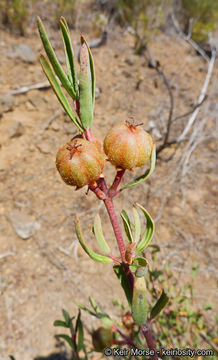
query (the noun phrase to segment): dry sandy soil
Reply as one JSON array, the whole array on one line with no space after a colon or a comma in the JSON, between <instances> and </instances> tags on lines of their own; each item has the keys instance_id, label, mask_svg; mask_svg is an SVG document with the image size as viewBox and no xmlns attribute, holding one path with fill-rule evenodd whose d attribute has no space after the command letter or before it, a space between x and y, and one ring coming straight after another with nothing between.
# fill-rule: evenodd
<instances>
[{"instance_id":1,"label":"dry sandy soil","mask_svg":"<svg viewBox=\"0 0 218 360\"><path fill-rule=\"evenodd\" d=\"M69 140L77 131L62 110L51 89L33 90L5 99L5 95L16 89L46 81L36 57L31 63L23 61L15 52L20 43L27 44L37 57L42 48L35 24L25 37L13 36L4 31L0 30L0 56L1 60L0 77L1 88L0 149L0 300L0 360L7 360L10 353L18 360L49 359L48 355L57 351L53 335L58 333L52 322L61 316L61 309L66 308L72 315L77 313L76 301L88 305L88 296L93 296L103 306L104 310L117 314L111 304L113 298L125 299L113 273L112 266L93 263L79 247L74 231L74 218L76 213L80 216L85 238L90 248L97 249L91 230L95 213L100 212L108 242L116 253L116 246L108 219L102 203L98 201L92 193L86 194L86 188L76 192L63 183L55 167L55 158L58 148ZM175 169L176 160L166 162L158 161L156 170L147 183L120 194L116 201L117 211L130 210L133 203L138 201L152 214L156 223L156 232L152 242L161 246L161 268L168 260L180 281L190 280L192 266L200 265L199 273L194 283L196 308L206 303L216 304L216 260L215 256L216 216L216 142L210 138L198 146L193 154L189 171L182 183L170 181L170 175ZM148 129L149 122L167 118L169 103L167 91L157 73L148 67L145 57L134 55L132 35L111 26L107 45L93 49L99 95L96 100L93 133L102 141L110 127L133 116ZM175 35L158 34L149 47L154 57L159 60L164 71L173 86L175 97L175 111L177 115L189 110L191 105L198 97L206 75L207 65L191 48ZM202 107L198 117L207 117L206 128L208 132L214 132L217 109L217 66L208 90L208 99ZM72 34L73 45L78 48L81 28L89 41L96 37L84 13L77 28ZM63 51L60 34L47 24L48 31L59 56L63 60ZM113 179L114 169L107 163L105 171L109 184ZM98 322L83 314L89 329L96 327ZM134 174L127 173L123 182L130 180ZM211 319L215 316L211 310L207 317ZM162 153L165 157L172 150ZM139 89L135 87L141 78ZM176 156L181 156L181 148ZM180 130L179 124L175 132Z\"/></svg>"}]
</instances>

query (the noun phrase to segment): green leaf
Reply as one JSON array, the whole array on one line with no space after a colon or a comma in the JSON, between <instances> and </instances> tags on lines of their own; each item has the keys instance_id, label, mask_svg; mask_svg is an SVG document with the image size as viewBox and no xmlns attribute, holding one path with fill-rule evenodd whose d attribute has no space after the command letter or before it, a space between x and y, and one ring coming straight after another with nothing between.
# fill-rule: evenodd
<instances>
[{"instance_id":1,"label":"green leaf","mask_svg":"<svg viewBox=\"0 0 218 360\"><path fill-rule=\"evenodd\" d=\"M85 131L79 123L79 120L77 115L76 112L72 110L65 95L64 94L61 89L61 87L54 74L49 64L44 56L45 55L40 55L40 61L42 68L56 95L58 99L65 111L69 116L79 130L81 132Z\"/></svg>"},{"instance_id":2,"label":"green leaf","mask_svg":"<svg viewBox=\"0 0 218 360\"><path fill-rule=\"evenodd\" d=\"M71 319L69 314L66 310L62 309L62 313L63 315L67 326L69 327L69 326Z\"/></svg>"},{"instance_id":3,"label":"green leaf","mask_svg":"<svg viewBox=\"0 0 218 360\"><path fill-rule=\"evenodd\" d=\"M124 209L121 213L121 216L122 218L125 231L126 234L129 242L131 243L133 242L133 238L131 230L131 222L125 210Z\"/></svg>"},{"instance_id":4,"label":"green leaf","mask_svg":"<svg viewBox=\"0 0 218 360\"><path fill-rule=\"evenodd\" d=\"M79 303L76 304L76 305L83 310L89 313L90 315L95 316L96 316L96 313L95 313L89 309L85 306Z\"/></svg>"},{"instance_id":5,"label":"green leaf","mask_svg":"<svg viewBox=\"0 0 218 360\"><path fill-rule=\"evenodd\" d=\"M15 357L13 355L9 355L9 357L11 360L15 360Z\"/></svg>"},{"instance_id":6,"label":"green leaf","mask_svg":"<svg viewBox=\"0 0 218 360\"><path fill-rule=\"evenodd\" d=\"M54 326L58 326L66 328L70 327L66 324L67 323L61 320L55 320L53 324Z\"/></svg>"},{"instance_id":7,"label":"green leaf","mask_svg":"<svg viewBox=\"0 0 218 360\"><path fill-rule=\"evenodd\" d=\"M74 54L72 44L71 42L69 29L66 21L63 16L62 18L61 16L60 23L61 29L64 45L65 51L66 61L68 72L68 77L72 85L73 85L74 91L76 95L76 99L80 98L79 97L78 81L77 76L75 63L74 58Z\"/></svg>"},{"instance_id":8,"label":"green leaf","mask_svg":"<svg viewBox=\"0 0 218 360\"><path fill-rule=\"evenodd\" d=\"M76 322L76 327L75 329L78 334L77 347L77 351L79 352L82 348L83 350L84 344L84 336L83 325L81 319L81 312L79 309L79 311Z\"/></svg>"},{"instance_id":9,"label":"green leaf","mask_svg":"<svg viewBox=\"0 0 218 360\"><path fill-rule=\"evenodd\" d=\"M138 277L144 277L148 270L147 267L140 266L142 267L138 267L135 273L135 276Z\"/></svg>"},{"instance_id":10,"label":"green leaf","mask_svg":"<svg viewBox=\"0 0 218 360\"><path fill-rule=\"evenodd\" d=\"M136 242L137 244L140 239L141 231L141 224L139 215L134 205L133 208L133 213L135 225L134 240L135 244Z\"/></svg>"},{"instance_id":11,"label":"green leaf","mask_svg":"<svg viewBox=\"0 0 218 360\"><path fill-rule=\"evenodd\" d=\"M143 257L136 257L135 259L134 257L133 263L134 264L130 265L130 270L134 273L136 277L141 277L145 275L148 269L147 266L147 260Z\"/></svg>"},{"instance_id":12,"label":"green leaf","mask_svg":"<svg viewBox=\"0 0 218 360\"><path fill-rule=\"evenodd\" d=\"M54 336L57 338L61 338L65 340L70 346L74 351L75 349L72 339L67 335L65 334L59 334Z\"/></svg>"},{"instance_id":13,"label":"green leaf","mask_svg":"<svg viewBox=\"0 0 218 360\"><path fill-rule=\"evenodd\" d=\"M81 245L84 250L88 255L90 258L97 262L106 263L111 263L113 260L109 257L98 254L89 249L85 244L84 239L82 234L80 225L78 217L76 216L75 224L75 228L78 239Z\"/></svg>"},{"instance_id":14,"label":"green leaf","mask_svg":"<svg viewBox=\"0 0 218 360\"><path fill-rule=\"evenodd\" d=\"M92 307L96 313L96 317L102 321L104 325L109 326L109 327L112 326L113 322L108 314L107 314L100 308L92 297L89 297L89 300Z\"/></svg>"},{"instance_id":15,"label":"green leaf","mask_svg":"<svg viewBox=\"0 0 218 360\"><path fill-rule=\"evenodd\" d=\"M84 129L91 128L93 117L93 111L92 88L92 82L90 66L89 53L85 43L83 43L81 47L80 54L80 78L79 82L80 96L80 116Z\"/></svg>"},{"instance_id":16,"label":"green leaf","mask_svg":"<svg viewBox=\"0 0 218 360\"><path fill-rule=\"evenodd\" d=\"M93 299L90 295L89 300L90 304L96 313L98 312L102 312L102 311L95 301L94 298Z\"/></svg>"},{"instance_id":17,"label":"green leaf","mask_svg":"<svg viewBox=\"0 0 218 360\"><path fill-rule=\"evenodd\" d=\"M156 158L156 148L154 144L153 147L150 162L150 169L148 170L142 175L136 178L120 189L123 190L132 187L146 180L153 172L155 168Z\"/></svg>"},{"instance_id":18,"label":"green leaf","mask_svg":"<svg viewBox=\"0 0 218 360\"><path fill-rule=\"evenodd\" d=\"M77 303L77 306L83 310L87 312L91 315L95 317L100 320L101 320L102 323L107 326L111 327L113 323L112 319L110 319L109 315L108 315L105 313L99 308L101 310L98 312L94 312L89 309L85 306L81 304Z\"/></svg>"},{"instance_id":19,"label":"green leaf","mask_svg":"<svg viewBox=\"0 0 218 360\"><path fill-rule=\"evenodd\" d=\"M141 253L149 244L152 238L154 231L154 223L151 217L144 207L137 203L136 206L140 208L145 216L147 221L146 226L146 228L141 240L138 244L137 248L136 249L137 253Z\"/></svg>"},{"instance_id":20,"label":"green leaf","mask_svg":"<svg viewBox=\"0 0 218 360\"><path fill-rule=\"evenodd\" d=\"M193 266L192 269L192 278L195 278L197 274L200 267L201 266Z\"/></svg>"},{"instance_id":21,"label":"green leaf","mask_svg":"<svg viewBox=\"0 0 218 360\"><path fill-rule=\"evenodd\" d=\"M169 298L164 291L163 289L161 296L160 297L152 309L151 312L150 318L153 319L160 313L167 304L169 300Z\"/></svg>"},{"instance_id":22,"label":"green leaf","mask_svg":"<svg viewBox=\"0 0 218 360\"><path fill-rule=\"evenodd\" d=\"M131 307L132 299L132 292L129 286L129 283L124 270L123 269L122 265L114 265L113 268L114 271L119 280L122 287L124 291L128 302L130 307Z\"/></svg>"},{"instance_id":23,"label":"green leaf","mask_svg":"<svg viewBox=\"0 0 218 360\"><path fill-rule=\"evenodd\" d=\"M81 42L82 44L85 43L88 50L89 55L90 67L92 83L92 102L93 108L94 110L95 98L95 75L94 62L92 54L87 42L83 36L81 36Z\"/></svg>"},{"instance_id":24,"label":"green leaf","mask_svg":"<svg viewBox=\"0 0 218 360\"><path fill-rule=\"evenodd\" d=\"M145 281L144 277L135 277L133 293L132 308L132 316L135 323L135 324L140 325L145 325L147 320L148 306L146 296L147 294Z\"/></svg>"},{"instance_id":25,"label":"green leaf","mask_svg":"<svg viewBox=\"0 0 218 360\"><path fill-rule=\"evenodd\" d=\"M97 241L99 245L102 250L103 251L107 254L109 254L111 251L104 237L101 224L101 220L99 215L98 213L95 217L93 231Z\"/></svg>"},{"instance_id":26,"label":"green leaf","mask_svg":"<svg viewBox=\"0 0 218 360\"><path fill-rule=\"evenodd\" d=\"M58 77L66 90L73 99L77 99L77 95L75 92L71 83L67 77L60 64L50 43L48 38L44 27L42 22L40 18L38 16L37 21L39 32L44 48L53 68L55 73Z\"/></svg>"}]
</instances>

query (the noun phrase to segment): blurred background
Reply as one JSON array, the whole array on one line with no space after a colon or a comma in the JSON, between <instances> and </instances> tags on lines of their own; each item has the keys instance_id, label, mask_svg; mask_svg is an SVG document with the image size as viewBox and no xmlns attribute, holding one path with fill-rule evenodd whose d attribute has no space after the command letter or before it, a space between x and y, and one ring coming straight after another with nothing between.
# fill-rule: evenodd
<instances>
[{"instance_id":1,"label":"blurred background","mask_svg":"<svg viewBox=\"0 0 218 360\"><path fill-rule=\"evenodd\" d=\"M74 216L79 215L87 244L95 251L97 247L91 231L95 213L100 212L106 238L115 254L117 250L112 230L102 203L90 192L87 196L85 188L77 192L63 183L55 167L55 159L58 148L76 134L76 129L61 108L40 67L38 56L43 49L36 27L36 17L40 15L61 64L65 67L65 58L59 26L59 16L64 15L69 23L76 59L80 45L80 33L85 36L93 51L96 73L96 100L93 133L102 142L110 127L134 117L152 136L157 146L158 159L155 172L147 182L120 194L115 201L118 214L123 208L130 213L133 203L138 202L146 208L155 220L156 230L152 243L156 246L145 252L153 267L158 292L163 286L169 290L172 299L164 318L173 314L172 323L162 323L162 328L154 328L156 343L168 347L217 348L215 312L217 300L216 286L217 182L217 139L216 126L218 107L218 72L216 54L218 43L218 2L211 0L112 0L84 1L56 0L0 0L0 179L0 337L0 359L7 360L12 353L16 360L52 360L69 359L69 355L63 344L53 339L57 331L52 322L61 316L61 309L65 307L72 316L77 314L76 302L88 305L88 295L96 298L105 311L118 319L120 312L112 306L112 299L119 298L126 303L111 266L93 263L79 247L74 230ZM84 312L83 319L89 332L100 324ZM109 184L113 180L115 169L106 163L105 173ZM125 174L124 183L142 172ZM87 332L87 345L91 346L90 336ZM101 358L94 354L89 359Z\"/></svg>"}]
</instances>

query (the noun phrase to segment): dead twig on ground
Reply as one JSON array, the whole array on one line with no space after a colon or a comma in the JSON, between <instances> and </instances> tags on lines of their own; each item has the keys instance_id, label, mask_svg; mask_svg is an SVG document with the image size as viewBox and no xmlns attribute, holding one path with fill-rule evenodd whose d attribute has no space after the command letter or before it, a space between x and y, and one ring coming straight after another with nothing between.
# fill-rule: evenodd
<instances>
[{"instance_id":1,"label":"dead twig on ground","mask_svg":"<svg viewBox=\"0 0 218 360\"><path fill-rule=\"evenodd\" d=\"M174 98L170 83L169 82L166 76L162 70L160 69L160 65L158 61L154 61L152 56L149 50L147 49L149 67L155 69L157 73L162 79L168 91L168 93L170 100L170 106L167 123L166 130L166 132L164 136L163 144L158 147L157 150L157 155L167 146L171 128L173 112L174 110Z\"/></svg>"},{"instance_id":2,"label":"dead twig on ground","mask_svg":"<svg viewBox=\"0 0 218 360\"><path fill-rule=\"evenodd\" d=\"M205 97L212 74L216 57L217 53L217 51L216 50L212 50L212 55L209 63L208 68L207 74L197 102L197 104L202 104ZM177 139L177 142L180 142L185 139L186 136L190 129L194 123L198 114L200 109L200 105L197 107L196 107L194 111L190 117L188 121L186 126L183 131Z\"/></svg>"},{"instance_id":3,"label":"dead twig on ground","mask_svg":"<svg viewBox=\"0 0 218 360\"><path fill-rule=\"evenodd\" d=\"M201 330L200 335L206 343L208 343L217 353L218 351L218 346L216 346L216 344L208 338L204 332L202 331Z\"/></svg>"},{"instance_id":4,"label":"dead twig on ground","mask_svg":"<svg viewBox=\"0 0 218 360\"><path fill-rule=\"evenodd\" d=\"M208 62L210 62L210 58L202 48L191 38L192 32L192 24L193 20L191 18L189 22L189 28L187 36L181 29L174 13L172 11L171 16L171 18L174 26L176 30L182 38L192 46L202 57L202 58Z\"/></svg>"},{"instance_id":5,"label":"dead twig on ground","mask_svg":"<svg viewBox=\"0 0 218 360\"><path fill-rule=\"evenodd\" d=\"M199 96L193 109L181 115L179 115L173 118L174 104L174 95L172 91L171 85L166 76L162 70L160 70L160 65L158 61L154 61L151 54L149 50L147 49L149 67L155 69L157 73L162 79L168 92L170 100L170 107L167 121L166 126L166 131L163 137L163 142L157 149L157 157L160 159L159 153L168 147L172 146L174 144L178 144L186 140L186 136L189 132L195 121L199 112L201 106L207 98L206 94L212 74L217 53L217 49L211 49L211 58L208 57L203 49L201 49L199 45L196 44L197 49L200 54L208 61L208 68L206 77L202 88ZM190 115L191 115L187 122L187 123L180 135L176 139L169 140L170 136L171 126L176 120L181 119ZM181 36L184 38L192 45L196 43L191 39L192 23L190 20L188 35L185 35L179 27L176 19L174 14L172 14L172 18L175 25ZM196 146L192 145L192 151L188 153L190 158L191 154Z\"/></svg>"},{"instance_id":6,"label":"dead twig on ground","mask_svg":"<svg viewBox=\"0 0 218 360\"><path fill-rule=\"evenodd\" d=\"M42 82L28 86L25 86L15 90L13 90L10 92L8 93L11 95L17 95L26 93L30 91L31 90L41 90L49 88L51 86L49 82L47 81L43 82Z\"/></svg>"}]
</instances>

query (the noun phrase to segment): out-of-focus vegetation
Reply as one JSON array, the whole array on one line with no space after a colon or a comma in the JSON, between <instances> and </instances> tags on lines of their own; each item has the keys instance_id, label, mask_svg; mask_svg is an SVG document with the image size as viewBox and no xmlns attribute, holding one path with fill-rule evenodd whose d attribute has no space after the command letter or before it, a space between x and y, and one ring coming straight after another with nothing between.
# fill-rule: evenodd
<instances>
[{"instance_id":1,"label":"out-of-focus vegetation","mask_svg":"<svg viewBox=\"0 0 218 360\"><path fill-rule=\"evenodd\" d=\"M118 23L122 26L128 25L132 27L135 37L135 49L137 54L141 54L146 47L146 43L150 38L152 34L157 32L160 26L165 22L167 10L170 6L173 0L152 0L119 0L114 2L114 8L112 9L115 20Z\"/></svg>"},{"instance_id":2,"label":"out-of-focus vegetation","mask_svg":"<svg viewBox=\"0 0 218 360\"><path fill-rule=\"evenodd\" d=\"M20 35L24 35L27 27L30 20L34 14L34 4L38 5L42 5L44 7L48 5L49 6L51 18L60 18L60 16L64 16L67 20L69 25L73 27L75 23L76 5L76 0L67 0L69 1L61 0L43 0L39 1L31 0L0 0L0 24L11 32Z\"/></svg>"},{"instance_id":3,"label":"out-of-focus vegetation","mask_svg":"<svg viewBox=\"0 0 218 360\"><path fill-rule=\"evenodd\" d=\"M166 25L169 19L170 12L174 9L178 15L181 27L188 32L189 22L191 18L193 20L192 37L196 42L204 42L208 40L208 34L215 31L218 19L218 2L213 0L142 0L116 0L114 1L103 1L104 9L108 10L116 22L121 26L131 26L135 33L135 46L136 52L140 54L144 49L148 40L157 32L161 25ZM76 12L77 0L43 0L39 1L31 0L0 0L0 23L6 28L13 32L23 35L28 24L29 18L33 16L34 10L34 5L49 5L51 18L63 16L67 19L69 26L74 27L76 16ZM107 15L96 12L93 18L93 22L94 30L101 30L107 22ZM98 5L102 3L101 1L93 1L93 3Z\"/></svg>"},{"instance_id":4,"label":"out-of-focus vegetation","mask_svg":"<svg viewBox=\"0 0 218 360\"><path fill-rule=\"evenodd\" d=\"M181 9L183 12L183 21L185 26L185 30L188 31L189 23L190 19L193 19L192 33L192 37L194 41L201 42L206 41L210 32L214 32L216 28L218 19L218 1L210 0L181 0Z\"/></svg>"},{"instance_id":5,"label":"out-of-focus vegetation","mask_svg":"<svg viewBox=\"0 0 218 360\"><path fill-rule=\"evenodd\" d=\"M0 21L3 25L3 26L7 28L11 31L13 32L17 32L21 35L24 35L25 28L27 19L28 19L29 13L29 7L30 3L32 3L36 0L1 0L0 5Z\"/></svg>"},{"instance_id":6,"label":"out-of-focus vegetation","mask_svg":"<svg viewBox=\"0 0 218 360\"><path fill-rule=\"evenodd\" d=\"M206 42L210 32L214 32L216 29L218 18L218 2L213 0L153 0L117 0L112 2L112 6L108 0L108 7L104 5L104 8L108 8L116 21L118 23L122 26L131 26L135 32L136 38L136 52L140 53L147 41L151 38L152 34L157 32L161 25L165 25L166 28L169 21L169 16L172 11L175 11L180 21L181 28L186 32L188 32L190 20L192 20L192 39L198 42Z\"/></svg>"},{"instance_id":7,"label":"out-of-focus vegetation","mask_svg":"<svg viewBox=\"0 0 218 360\"><path fill-rule=\"evenodd\" d=\"M58 18L62 17L63 15L66 19L70 27L74 27L76 15L76 8L77 0L47 0L47 2L50 2L54 7L54 16ZM56 20L55 18L55 22L57 22Z\"/></svg>"}]
</instances>

